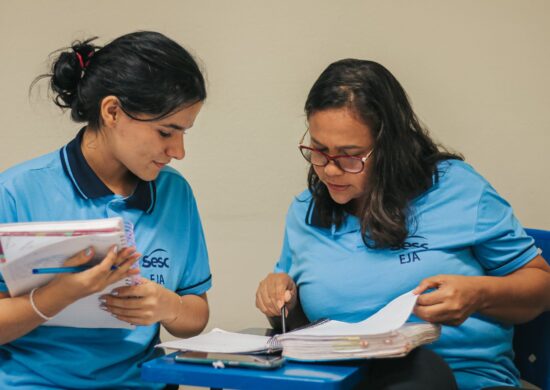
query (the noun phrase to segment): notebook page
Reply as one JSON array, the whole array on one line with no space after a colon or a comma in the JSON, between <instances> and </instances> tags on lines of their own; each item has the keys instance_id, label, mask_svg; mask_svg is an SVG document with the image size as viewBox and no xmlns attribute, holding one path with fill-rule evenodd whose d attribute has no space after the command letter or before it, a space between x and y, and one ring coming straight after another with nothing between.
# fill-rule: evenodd
<instances>
[{"instance_id":1,"label":"notebook page","mask_svg":"<svg viewBox=\"0 0 550 390\"><path fill-rule=\"evenodd\" d=\"M122 240L120 232L116 233L110 233L93 236L83 236L65 237L63 241L57 241L47 246L43 246L43 241L49 241L51 237L34 237L34 243L35 248L33 252L28 253L23 257L18 257L5 250L6 262L1 269L2 274L11 296L17 296L29 292L32 288L40 286L47 283L56 276L52 274L33 274L32 269L36 268L57 267L61 267L70 254L75 254L85 249L90 246L94 247L95 253L94 259L98 261L104 258L113 245L121 245ZM13 239L16 237L8 237Z\"/></svg>"},{"instance_id":2,"label":"notebook page","mask_svg":"<svg viewBox=\"0 0 550 390\"><path fill-rule=\"evenodd\" d=\"M101 292L87 296L68 306L43 325L50 326L67 326L83 328L122 328L133 329L136 327L126 322L121 321L114 317L109 312L99 309L99 297L104 294L110 293L114 288L127 285L132 282L126 278L109 286Z\"/></svg>"},{"instance_id":3,"label":"notebook page","mask_svg":"<svg viewBox=\"0 0 550 390\"><path fill-rule=\"evenodd\" d=\"M415 305L418 296L414 294L410 291L396 298L389 303L372 316L360 322L354 323L350 323L338 321L329 321L317 326L296 331L283 335L277 337L282 340L287 334L289 337L296 336L341 336L364 335L369 335L389 332L397 329L403 325L409 317Z\"/></svg>"},{"instance_id":4,"label":"notebook page","mask_svg":"<svg viewBox=\"0 0 550 390\"><path fill-rule=\"evenodd\" d=\"M229 332L216 328L208 333L186 339L182 339L160 343L157 347L182 350L186 350L206 352L231 353L240 353L266 351L269 347L268 344L271 337L255 335Z\"/></svg>"},{"instance_id":5,"label":"notebook page","mask_svg":"<svg viewBox=\"0 0 550 390\"><path fill-rule=\"evenodd\" d=\"M3 253L6 260L15 261L19 258L24 257L37 249L37 237L33 236L6 236L0 237ZM46 239L49 245L65 241L69 237L63 236L57 236L53 237L39 237L41 240Z\"/></svg>"}]
</instances>

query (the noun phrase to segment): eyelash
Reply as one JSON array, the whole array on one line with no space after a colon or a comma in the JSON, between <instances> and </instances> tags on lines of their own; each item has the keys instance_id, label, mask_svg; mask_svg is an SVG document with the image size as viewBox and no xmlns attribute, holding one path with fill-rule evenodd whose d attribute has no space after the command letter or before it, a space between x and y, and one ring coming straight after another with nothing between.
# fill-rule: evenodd
<instances>
[{"instance_id":1,"label":"eyelash","mask_svg":"<svg viewBox=\"0 0 550 390\"><path fill-rule=\"evenodd\" d=\"M172 133L165 132L161 130L158 130L159 135L163 138L168 138L172 136ZM183 135L189 134L188 133L188 129L185 129L182 131Z\"/></svg>"}]
</instances>

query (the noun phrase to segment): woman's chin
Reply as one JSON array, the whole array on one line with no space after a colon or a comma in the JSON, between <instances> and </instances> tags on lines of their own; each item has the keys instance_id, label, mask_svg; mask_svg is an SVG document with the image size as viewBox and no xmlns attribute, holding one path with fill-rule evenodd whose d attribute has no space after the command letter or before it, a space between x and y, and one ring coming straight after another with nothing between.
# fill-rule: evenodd
<instances>
[{"instance_id":1,"label":"woman's chin","mask_svg":"<svg viewBox=\"0 0 550 390\"><path fill-rule=\"evenodd\" d=\"M343 205L344 205L350 202L351 198L342 194L336 194L330 193L330 195L333 201L338 204Z\"/></svg>"}]
</instances>

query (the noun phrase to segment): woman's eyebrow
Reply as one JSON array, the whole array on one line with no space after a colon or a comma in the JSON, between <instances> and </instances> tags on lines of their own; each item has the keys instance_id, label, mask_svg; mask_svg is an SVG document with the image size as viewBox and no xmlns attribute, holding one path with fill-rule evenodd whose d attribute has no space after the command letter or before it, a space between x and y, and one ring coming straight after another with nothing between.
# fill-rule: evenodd
<instances>
[{"instance_id":1,"label":"woman's eyebrow","mask_svg":"<svg viewBox=\"0 0 550 390\"><path fill-rule=\"evenodd\" d=\"M186 128L176 124L172 123L168 123L166 124L160 124L161 126L171 128L175 130L177 130L182 131L186 129Z\"/></svg>"},{"instance_id":2,"label":"woman's eyebrow","mask_svg":"<svg viewBox=\"0 0 550 390\"><path fill-rule=\"evenodd\" d=\"M356 145L342 145L344 146L339 146L334 149L341 150L360 149L365 149L368 147ZM327 148L325 145L318 141L313 137L310 137L312 142L322 147Z\"/></svg>"}]
</instances>

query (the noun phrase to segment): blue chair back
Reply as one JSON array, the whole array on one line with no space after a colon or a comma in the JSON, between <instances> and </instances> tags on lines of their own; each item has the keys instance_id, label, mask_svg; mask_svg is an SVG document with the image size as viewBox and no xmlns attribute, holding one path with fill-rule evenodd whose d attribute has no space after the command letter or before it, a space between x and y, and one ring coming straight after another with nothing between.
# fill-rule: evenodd
<instances>
[{"instance_id":1,"label":"blue chair back","mask_svg":"<svg viewBox=\"0 0 550 390\"><path fill-rule=\"evenodd\" d=\"M550 312L545 312L530 322L516 326L514 338L515 363L521 374L521 378L545 390L550 390ZM550 231L531 229L526 229L527 234L534 238L536 246L542 250L542 255L550 264Z\"/></svg>"}]
</instances>

